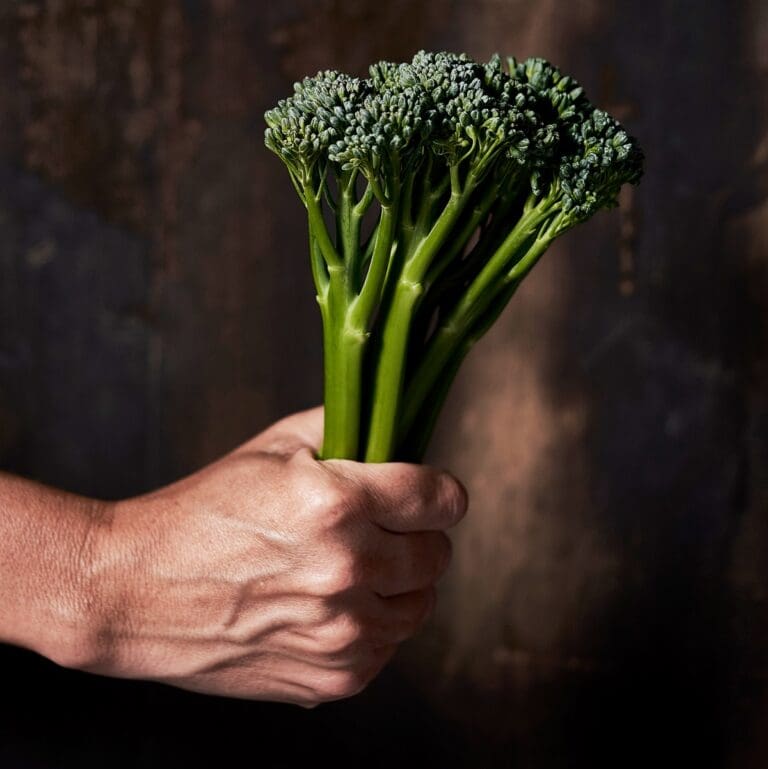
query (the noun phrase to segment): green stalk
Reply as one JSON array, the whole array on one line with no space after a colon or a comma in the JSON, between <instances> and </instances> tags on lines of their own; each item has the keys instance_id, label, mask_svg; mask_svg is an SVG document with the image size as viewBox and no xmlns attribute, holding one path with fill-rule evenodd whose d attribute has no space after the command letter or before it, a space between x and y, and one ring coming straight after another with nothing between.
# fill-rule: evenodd
<instances>
[{"instance_id":1,"label":"green stalk","mask_svg":"<svg viewBox=\"0 0 768 769\"><path fill-rule=\"evenodd\" d=\"M475 327L456 347L448 362L441 372L432 390L414 417L408 405L411 394L406 395L407 404L405 418L410 418L412 422L405 437L399 444L398 455L414 462L421 462L429 444L443 406L460 367L468 353L478 339L482 337L495 322L508 303L521 281L510 281L509 285L503 290L488 312Z\"/></svg>"},{"instance_id":2,"label":"green stalk","mask_svg":"<svg viewBox=\"0 0 768 769\"><path fill-rule=\"evenodd\" d=\"M474 187L469 180L463 192L452 192L446 206L426 233L422 231L427 229L417 222L416 235L420 235L417 245L411 249L405 266L408 280L419 282L423 280L427 270L439 249L443 244L465 206ZM431 197L434 203L440 196L436 194Z\"/></svg>"},{"instance_id":3,"label":"green stalk","mask_svg":"<svg viewBox=\"0 0 768 769\"><path fill-rule=\"evenodd\" d=\"M415 234L424 228L430 210L439 195L445 188L439 189L440 185L434 187L429 183L434 163L434 155L429 152L418 170L411 175L411 179L406 188L408 206L403 208L406 213L403 221L402 234L403 245L406 250L410 248L412 240ZM413 200L417 202L418 206L414 219Z\"/></svg>"},{"instance_id":4,"label":"green stalk","mask_svg":"<svg viewBox=\"0 0 768 769\"><path fill-rule=\"evenodd\" d=\"M306 184L303 191L305 204L307 209L310 232L315 238L322 254L329 267L344 264L342 259L332 242L323 218L320 199L311 185Z\"/></svg>"},{"instance_id":5,"label":"green stalk","mask_svg":"<svg viewBox=\"0 0 768 769\"><path fill-rule=\"evenodd\" d=\"M365 457L366 462L384 462L392 459L396 446L397 428L400 412L411 323L417 305L423 291L422 281L426 272L438 251L445 242L474 189L474 178L470 174L462 192L453 191L444 209L429 231L408 254L401 274L395 286L393 299L383 323L382 344L374 377L370 419Z\"/></svg>"},{"instance_id":6,"label":"green stalk","mask_svg":"<svg viewBox=\"0 0 768 769\"><path fill-rule=\"evenodd\" d=\"M513 266L532 257L533 251L524 254L523 250L533 238L546 241L544 251L551 241L540 237L542 226L550 220L557 209L557 202L545 199L525 212L495 252L473 280L447 320L445 325L466 323L467 319L482 313L496 294L495 288L505 272Z\"/></svg>"},{"instance_id":7,"label":"green stalk","mask_svg":"<svg viewBox=\"0 0 768 769\"><path fill-rule=\"evenodd\" d=\"M324 332L324 402L325 406L324 437L320 458L357 459L359 450L360 415L362 386L362 363L367 335L361 335L349 330L344 324L328 323L328 332Z\"/></svg>"},{"instance_id":8,"label":"green stalk","mask_svg":"<svg viewBox=\"0 0 768 769\"><path fill-rule=\"evenodd\" d=\"M362 218L371 202L371 195L367 191L360 202L355 203L353 179L346 179L339 201L337 238L342 247L344 266L329 266L330 285L325 304L320 304L323 311L325 360L324 371L325 425L322 458L358 459L360 452L360 440L364 359L373 315L381 295L394 237L394 224L398 214L396 191L391 199L381 204L381 213L370 262L365 278L361 278L360 228ZM398 186L396 177L390 186L395 192ZM359 294L356 288L362 279Z\"/></svg>"},{"instance_id":9,"label":"green stalk","mask_svg":"<svg viewBox=\"0 0 768 769\"><path fill-rule=\"evenodd\" d=\"M405 438L399 441L397 455L406 461L421 463L423 459L443 406L453 382L468 349L464 350L463 345L443 372L427 402Z\"/></svg>"},{"instance_id":10,"label":"green stalk","mask_svg":"<svg viewBox=\"0 0 768 769\"><path fill-rule=\"evenodd\" d=\"M401 218L401 228L404 233L410 233L414 227L412 207L413 207L413 190L416 177L416 173L412 172L407 175L406 180L403 185L402 192L402 199L400 212Z\"/></svg>"},{"instance_id":11,"label":"green stalk","mask_svg":"<svg viewBox=\"0 0 768 769\"><path fill-rule=\"evenodd\" d=\"M401 435L407 434L434 388L437 381L443 374L458 346L472 328L493 304L497 297L502 296L512 282L519 282L547 249L558 232L555 223L561 219L559 214L554 217L541 235L537 236L530 247L526 248L532 236L536 235L542 224L552 213L552 205L542 205L531 208L470 285L466 292L434 333L408 387L401 423Z\"/></svg>"},{"instance_id":12,"label":"green stalk","mask_svg":"<svg viewBox=\"0 0 768 769\"><path fill-rule=\"evenodd\" d=\"M362 379L362 362L365 337L348 328L346 323L347 311L350 299L350 268L359 255L359 217L353 206L354 201L350 193L351 184L347 183L342 191L339 215L344 224L337 234L343 256L338 251L331 240L323 216L319 197L308 184L304 189L304 197L307 208L312 263L323 326L324 354L324 401L325 407L323 444L320 454L321 458L356 458L359 450L359 432Z\"/></svg>"},{"instance_id":13,"label":"green stalk","mask_svg":"<svg viewBox=\"0 0 768 769\"><path fill-rule=\"evenodd\" d=\"M316 240L310 231L309 237L310 249L310 261L318 302L324 296L328 289L329 281L329 276L326 263L323 258Z\"/></svg>"},{"instance_id":14,"label":"green stalk","mask_svg":"<svg viewBox=\"0 0 768 769\"><path fill-rule=\"evenodd\" d=\"M462 286L466 278L477 271L478 265L483 263L482 254L478 244L462 258L462 254L467 244L477 229L504 198L499 198L500 179L488 184L482 195L469 210L465 210L458 225L460 229L457 234L430 266L424 279L424 298L419 304L414 321L412 336L414 342L410 350L411 357L421 355L423 344L432 317L439 306Z\"/></svg>"},{"instance_id":15,"label":"green stalk","mask_svg":"<svg viewBox=\"0 0 768 769\"><path fill-rule=\"evenodd\" d=\"M405 282L401 279L397 284L393 301L384 326L381 349L375 373L368 437L365 458L365 462L384 462L392 460L395 445L397 418L402 393L410 323L414 308L421 292L421 285L414 283Z\"/></svg>"},{"instance_id":16,"label":"green stalk","mask_svg":"<svg viewBox=\"0 0 768 769\"><path fill-rule=\"evenodd\" d=\"M345 287L349 292L357 285L360 266L360 240L361 216L356 212L355 187L356 172L346 172L340 181L341 189L336 213L337 231L336 243L340 245L342 255L346 268L346 283Z\"/></svg>"},{"instance_id":17,"label":"green stalk","mask_svg":"<svg viewBox=\"0 0 768 769\"><path fill-rule=\"evenodd\" d=\"M362 332L369 330L373 312L378 304L382 293L394 237L394 225L397 215L397 208L396 204L382 206L381 214L370 264L368 271L359 294L352 302L349 312L350 326Z\"/></svg>"},{"instance_id":18,"label":"green stalk","mask_svg":"<svg viewBox=\"0 0 768 769\"><path fill-rule=\"evenodd\" d=\"M493 205L497 202L499 189L499 181L490 184L480 200L475 204L460 231L453 242L428 270L426 281L429 287L433 285L447 267L453 263L456 258L460 256L466 245L479 226L487 217Z\"/></svg>"}]
</instances>

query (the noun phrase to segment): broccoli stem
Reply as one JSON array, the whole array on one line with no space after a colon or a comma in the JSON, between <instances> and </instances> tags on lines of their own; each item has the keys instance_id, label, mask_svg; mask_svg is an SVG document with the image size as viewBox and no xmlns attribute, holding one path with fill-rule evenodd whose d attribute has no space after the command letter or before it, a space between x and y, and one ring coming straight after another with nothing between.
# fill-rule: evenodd
<instances>
[{"instance_id":1,"label":"broccoli stem","mask_svg":"<svg viewBox=\"0 0 768 769\"><path fill-rule=\"evenodd\" d=\"M336 236L342 250L340 254L330 237L322 213L321 202L323 190L317 191L309 184L304 185L303 194L307 209L313 273L323 325L324 355L324 391L325 411L323 444L320 454L322 458L356 458L359 450L359 435L363 353L366 336L349 327L346 321L352 290L350 283L358 250L360 215L354 208L353 182L346 178L338 204L338 215L344 224Z\"/></svg>"},{"instance_id":2,"label":"broccoli stem","mask_svg":"<svg viewBox=\"0 0 768 769\"><path fill-rule=\"evenodd\" d=\"M509 282L486 313L456 347L448 362L442 371L435 385L419 411L405 438L401 441L399 455L410 461L417 462L422 461L441 411L454 380L468 352L496 321L519 286L522 279L508 281Z\"/></svg>"},{"instance_id":3,"label":"broccoli stem","mask_svg":"<svg viewBox=\"0 0 768 769\"><path fill-rule=\"evenodd\" d=\"M324 221L321 206L322 190L317 193L308 182L303 188L303 197L307 210L310 234L315 238L321 253L328 266L343 266L342 258L336 249L331 239Z\"/></svg>"},{"instance_id":4,"label":"broccoli stem","mask_svg":"<svg viewBox=\"0 0 768 769\"><path fill-rule=\"evenodd\" d=\"M557 205L546 199L539 204L530 208L466 290L461 298L433 334L425 352L410 381L404 400L403 414L400 420L400 435L407 435L435 388L436 383L450 368L450 362L467 337L472 337L472 329L494 305L498 297L505 296L511 285L519 283L549 246L556 235L561 213L551 214Z\"/></svg>"},{"instance_id":5,"label":"broccoli stem","mask_svg":"<svg viewBox=\"0 0 768 769\"><path fill-rule=\"evenodd\" d=\"M345 289L348 293L358 284L361 258L359 251L360 233L362 216L356 209L355 190L354 186L357 173L344 174L340 180L341 193L337 205L336 217L337 229L336 241L340 246L346 269Z\"/></svg>"},{"instance_id":6,"label":"broccoli stem","mask_svg":"<svg viewBox=\"0 0 768 769\"><path fill-rule=\"evenodd\" d=\"M321 458L359 458L362 404L363 370L372 319L381 297L394 239L394 226L397 216L397 194L381 203L381 213L366 274L362 277L364 256L360 244L361 221L371 201L370 185L359 202L355 199L354 174L342 178L340 197L338 201L336 242L342 247L343 263L327 264L328 279L325 292L318 291L324 330L324 401L325 405L324 434ZM326 225L317 216L319 211L311 211L310 216L311 232ZM390 185L396 192L399 183L395 177ZM322 234L317 242L322 243Z\"/></svg>"},{"instance_id":7,"label":"broccoli stem","mask_svg":"<svg viewBox=\"0 0 768 769\"><path fill-rule=\"evenodd\" d=\"M426 451L443 405L447 397L456 375L467 352L463 346L459 346L456 353L442 373L422 410L417 417L404 438L400 440L398 448L398 456L406 461L415 462L421 462Z\"/></svg>"},{"instance_id":8,"label":"broccoli stem","mask_svg":"<svg viewBox=\"0 0 768 769\"><path fill-rule=\"evenodd\" d=\"M466 220L451 244L430 268L427 274L427 285L432 286L442 274L462 253L467 243L481 224L487 217L497 199L500 187L500 182L489 183L483 194L482 198L476 202Z\"/></svg>"},{"instance_id":9,"label":"broccoli stem","mask_svg":"<svg viewBox=\"0 0 768 769\"><path fill-rule=\"evenodd\" d=\"M401 278L398 282L390 309L383 329L381 351L375 373L369 428L365 458L365 462L385 462L391 460L395 446L396 430L402 393L411 317L422 290L420 283L406 282Z\"/></svg>"},{"instance_id":10,"label":"broccoli stem","mask_svg":"<svg viewBox=\"0 0 768 769\"><path fill-rule=\"evenodd\" d=\"M360 332L369 330L374 311L380 301L383 290L394 239L394 226L397 216L397 200L391 204L382 206L379 224L376 232L374 245L369 267L359 294L351 303L349 311L350 325Z\"/></svg>"},{"instance_id":11,"label":"broccoli stem","mask_svg":"<svg viewBox=\"0 0 768 769\"><path fill-rule=\"evenodd\" d=\"M367 335L356 333L343 325L332 323L324 324L324 396L325 410L323 443L320 458L333 458L354 459L358 457L359 445L362 380L362 366Z\"/></svg>"},{"instance_id":12,"label":"broccoli stem","mask_svg":"<svg viewBox=\"0 0 768 769\"><path fill-rule=\"evenodd\" d=\"M382 330L382 344L374 376L371 411L365 456L366 462L383 462L392 460L395 451L412 319L423 291L423 282L426 272L437 253L449 236L473 191L475 180L472 174L468 174L463 190L457 189L455 168L451 167L452 191L447 203L427 233L411 243L402 271L395 286L392 302L385 315ZM427 228L422 224L430 206L439 198L433 194L431 202L424 203L416 224L415 236Z\"/></svg>"}]
</instances>

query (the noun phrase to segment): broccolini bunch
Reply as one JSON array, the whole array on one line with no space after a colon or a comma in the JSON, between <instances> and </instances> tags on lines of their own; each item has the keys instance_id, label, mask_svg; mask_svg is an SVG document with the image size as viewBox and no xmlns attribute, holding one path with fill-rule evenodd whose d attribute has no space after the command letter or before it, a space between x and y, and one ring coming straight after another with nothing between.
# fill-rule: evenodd
<instances>
[{"instance_id":1,"label":"broccolini bunch","mask_svg":"<svg viewBox=\"0 0 768 769\"><path fill-rule=\"evenodd\" d=\"M613 117L591 105L579 84L543 59L493 58L483 65L462 54L418 52L409 63L378 62L366 80L327 70L294 85L294 94L266 113L266 145L282 159L308 215L310 258L323 325L325 428L321 457L382 461L421 458L450 385L468 349L491 326L531 268L557 237L603 208L615 207L621 185L640 181L644 157L637 143Z\"/></svg>"}]
</instances>

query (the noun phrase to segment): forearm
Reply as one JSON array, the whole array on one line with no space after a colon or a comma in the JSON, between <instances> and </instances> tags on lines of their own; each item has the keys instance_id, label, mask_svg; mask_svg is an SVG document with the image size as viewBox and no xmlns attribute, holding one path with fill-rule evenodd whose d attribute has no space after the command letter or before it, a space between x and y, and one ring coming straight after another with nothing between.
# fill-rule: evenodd
<instances>
[{"instance_id":1,"label":"forearm","mask_svg":"<svg viewBox=\"0 0 768 769\"><path fill-rule=\"evenodd\" d=\"M65 666L78 667L88 664L94 633L94 602L95 598L92 550L95 530L100 526L107 506L103 503L51 488L39 483L0 472L0 641L33 650Z\"/></svg>"}]
</instances>

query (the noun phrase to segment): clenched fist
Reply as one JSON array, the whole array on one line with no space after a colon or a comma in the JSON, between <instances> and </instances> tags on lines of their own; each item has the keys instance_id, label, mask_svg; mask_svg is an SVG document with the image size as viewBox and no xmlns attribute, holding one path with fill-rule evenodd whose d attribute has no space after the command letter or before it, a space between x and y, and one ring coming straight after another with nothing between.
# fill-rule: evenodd
<instances>
[{"instance_id":1,"label":"clenched fist","mask_svg":"<svg viewBox=\"0 0 768 769\"><path fill-rule=\"evenodd\" d=\"M343 460L318 461L315 454L323 433L321 408L290 416L204 469L156 492L103 506L88 529L80 560L87 565L79 585L88 598L91 631L80 643L82 652L60 662L107 675L160 681L191 690L234 697L290 702L308 707L358 693L382 669L400 643L416 633L434 607L436 582L449 564L451 547L445 530L459 522L467 508L466 492L451 475L425 466L396 463L366 464Z\"/></svg>"}]
</instances>

